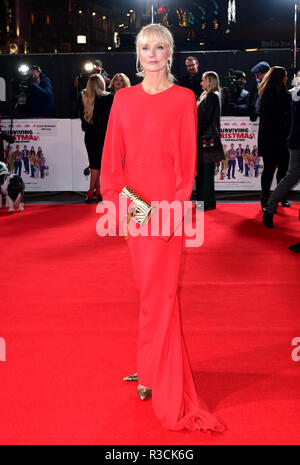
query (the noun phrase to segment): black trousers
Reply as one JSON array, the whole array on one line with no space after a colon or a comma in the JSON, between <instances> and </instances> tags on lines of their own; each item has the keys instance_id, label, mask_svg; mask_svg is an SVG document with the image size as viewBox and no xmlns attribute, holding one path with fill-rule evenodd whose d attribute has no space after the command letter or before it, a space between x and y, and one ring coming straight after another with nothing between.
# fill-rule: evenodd
<instances>
[{"instance_id":1,"label":"black trousers","mask_svg":"<svg viewBox=\"0 0 300 465\"><path fill-rule=\"evenodd\" d=\"M263 172L261 178L261 187L262 191L261 198L262 202L267 203L270 195L270 190L272 182L276 168L278 169L276 175L277 183L278 185L280 181L286 174L288 169L289 161L289 152L287 147L278 148L269 152L261 153L263 158L264 166Z\"/></svg>"},{"instance_id":2,"label":"black trousers","mask_svg":"<svg viewBox=\"0 0 300 465\"><path fill-rule=\"evenodd\" d=\"M197 201L204 201L204 209L211 208L216 208L216 200L214 186L214 174L215 164L214 162L210 163L202 163L198 162L197 166L196 189L196 197Z\"/></svg>"}]
</instances>

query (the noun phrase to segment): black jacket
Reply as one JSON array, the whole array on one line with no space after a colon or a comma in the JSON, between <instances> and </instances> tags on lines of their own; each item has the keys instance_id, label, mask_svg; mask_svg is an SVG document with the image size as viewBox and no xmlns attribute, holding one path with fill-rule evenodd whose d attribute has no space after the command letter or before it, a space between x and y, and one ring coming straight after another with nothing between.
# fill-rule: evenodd
<instances>
[{"instance_id":1,"label":"black jacket","mask_svg":"<svg viewBox=\"0 0 300 465\"><path fill-rule=\"evenodd\" d=\"M202 79L202 75L199 72L192 76L188 74L181 78L179 84L184 87L191 89L194 93L196 97L196 99L198 99L202 92L202 88L200 84Z\"/></svg>"},{"instance_id":2,"label":"black jacket","mask_svg":"<svg viewBox=\"0 0 300 465\"><path fill-rule=\"evenodd\" d=\"M256 121L259 115L260 99L259 101L258 92L258 88L260 84L261 83L257 80L255 84L250 91L249 100L249 107L248 111L250 118L251 121L254 122Z\"/></svg>"},{"instance_id":3,"label":"black jacket","mask_svg":"<svg viewBox=\"0 0 300 465\"><path fill-rule=\"evenodd\" d=\"M279 93L275 89L267 88L261 98L260 105L258 141L258 151L261 156L265 156L281 150L287 150L287 138L290 132L291 114L291 97L285 88L282 88Z\"/></svg>"},{"instance_id":4,"label":"black jacket","mask_svg":"<svg viewBox=\"0 0 300 465\"><path fill-rule=\"evenodd\" d=\"M249 116L249 106L250 94L248 90L240 88L237 89L232 97L229 96L225 88L224 90L223 88L222 116Z\"/></svg>"},{"instance_id":5,"label":"black jacket","mask_svg":"<svg viewBox=\"0 0 300 465\"><path fill-rule=\"evenodd\" d=\"M79 106L79 113L81 120L81 125L84 132L94 132L99 134L102 133L105 135L107 125L110 111L112 104L114 96L111 94L99 97L95 96L94 108L91 125L84 118L84 107L82 99L82 93L80 93L78 102Z\"/></svg>"},{"instance_id":6,"label":"black jacket","mask_svg":"<svg viewBox=\"0 0 300 465\"><path fill-rule=\"evenodd\" d=\"M220 138L220 101L218 96L214 92L210 92L204 100L200 104L198 107L198 163L207 163L219 161L225 158ZM208 138L213 137L216 142L215 148L206 149L202 147L202 140L203 136Z\"/></svg>"}]
</instances>

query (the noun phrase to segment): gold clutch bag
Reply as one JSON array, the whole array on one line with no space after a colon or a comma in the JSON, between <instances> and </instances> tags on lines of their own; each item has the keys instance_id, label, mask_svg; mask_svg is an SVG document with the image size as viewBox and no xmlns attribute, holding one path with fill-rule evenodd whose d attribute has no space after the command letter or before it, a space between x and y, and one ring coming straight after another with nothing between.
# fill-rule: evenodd
<instances>
[{"instance_id":1,"label":"gold clutch bag","mask_svg":"<svg viewBox=\"0 0 300 465\"><path fill-rule=\"evenodd\" d=\"M122 196L129 199L133 201L134 207L128 212L127 217L127 234L125 239L128 239L128 225L131 219L133 219L141 225L147 224L149 221L155 210L155 207L150 204L137 193L129 186L126 186L122 189L121 194Z\"/></svg>"}]
</instances>

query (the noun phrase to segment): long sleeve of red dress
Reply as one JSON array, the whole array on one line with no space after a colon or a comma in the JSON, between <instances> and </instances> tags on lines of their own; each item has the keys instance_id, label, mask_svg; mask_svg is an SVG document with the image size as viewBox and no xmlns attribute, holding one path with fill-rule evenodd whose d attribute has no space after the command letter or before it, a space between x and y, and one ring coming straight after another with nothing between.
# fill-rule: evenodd
<instances>
[{"instance_id":1,"label":"long sleeve of red dress","mask_svg":"<svg viewBox=\"0 0 300 465\"><path fill-rule=\"evenodd\" d=\"M140 84L129 88L119 90L116 95L110 115L102 157L101 176L101 188L104 200L117 201L118 195L125 185L129 185L148 201L189 201L196 172L196 156L197 112L194 94L188 89L175 85L160 93L152 95L145 92ZM168 234L161 234L159 238L151 235L130 235L127 242L136 284L140 296L139 329L137 348L137 368L139 383L152 389L152 404L154 412L165 428L176 431L182 429L208 431L224 431L224 426L208 410L197 394L182 331L177 290L183 243L183 236L174 234L174 226Z\"/></svg>"}]
</instances>

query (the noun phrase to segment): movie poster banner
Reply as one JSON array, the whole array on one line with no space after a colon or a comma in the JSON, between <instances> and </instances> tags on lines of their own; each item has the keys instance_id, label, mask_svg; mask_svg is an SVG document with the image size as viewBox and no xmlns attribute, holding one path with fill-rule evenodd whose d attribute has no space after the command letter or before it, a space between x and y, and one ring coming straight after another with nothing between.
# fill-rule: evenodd
<instances>
[{"instance_id":1,"label":"movie poster banner","mask_svg":"<svg viewBox=\"0 0 300 465\"><path fill-rule=\"evenodd\" d=\"M71 134L71 120L67 119L42 119L28 120L21 119L13 121L12 133L16 140L10 147L7 159L9 171L16 174L21 175L25 184L25 191L65 191L72 190L72 157ZM0 128L4 131L10 131L10 120L3 120ZM4 146L6 152L7 142Z\"/></svg>"},{"instance_id":2,"label":"movie poster banner","mask_svg":"<svg viewBox=\"0 0 300 465\"><path fill-rule=\"evenodd\" d=\"M20 174L25 182L25 191L71 191L86 192L89 188L90 177L86 169L89 165L80 119L21 119L14 120L12 133L16 140L10 147L7 161L10 172ZM224 161L215 164L215 190L220 191L261 191L261 174L263 170L263 161L257 149L258 121L253 123L248 117L221 117L221 139L226 157ZM9 132L10 128L10 120L2 120L0 129ZM276 188L276 179L274 175L272 189ZM8 145L5 141L4 145L5 151ZM300 190L300 184L294 188ZM193 187L196 189L196 182Z\"/></svg>"},{"instance_id":3,"label":"movie poster banner","mask_svg":"<svg viewBox=\"0 0 300 465\"><path fill-rule=\"evenodd\" d=\"M224 161L215 165L215 189L232 191L237 190L261 190L261 175L263 168L263 161L258 152L257 147L258 122L251 122L248 117L221 117L221 139L226 158Z\"/></svg>"}]
</instances>

